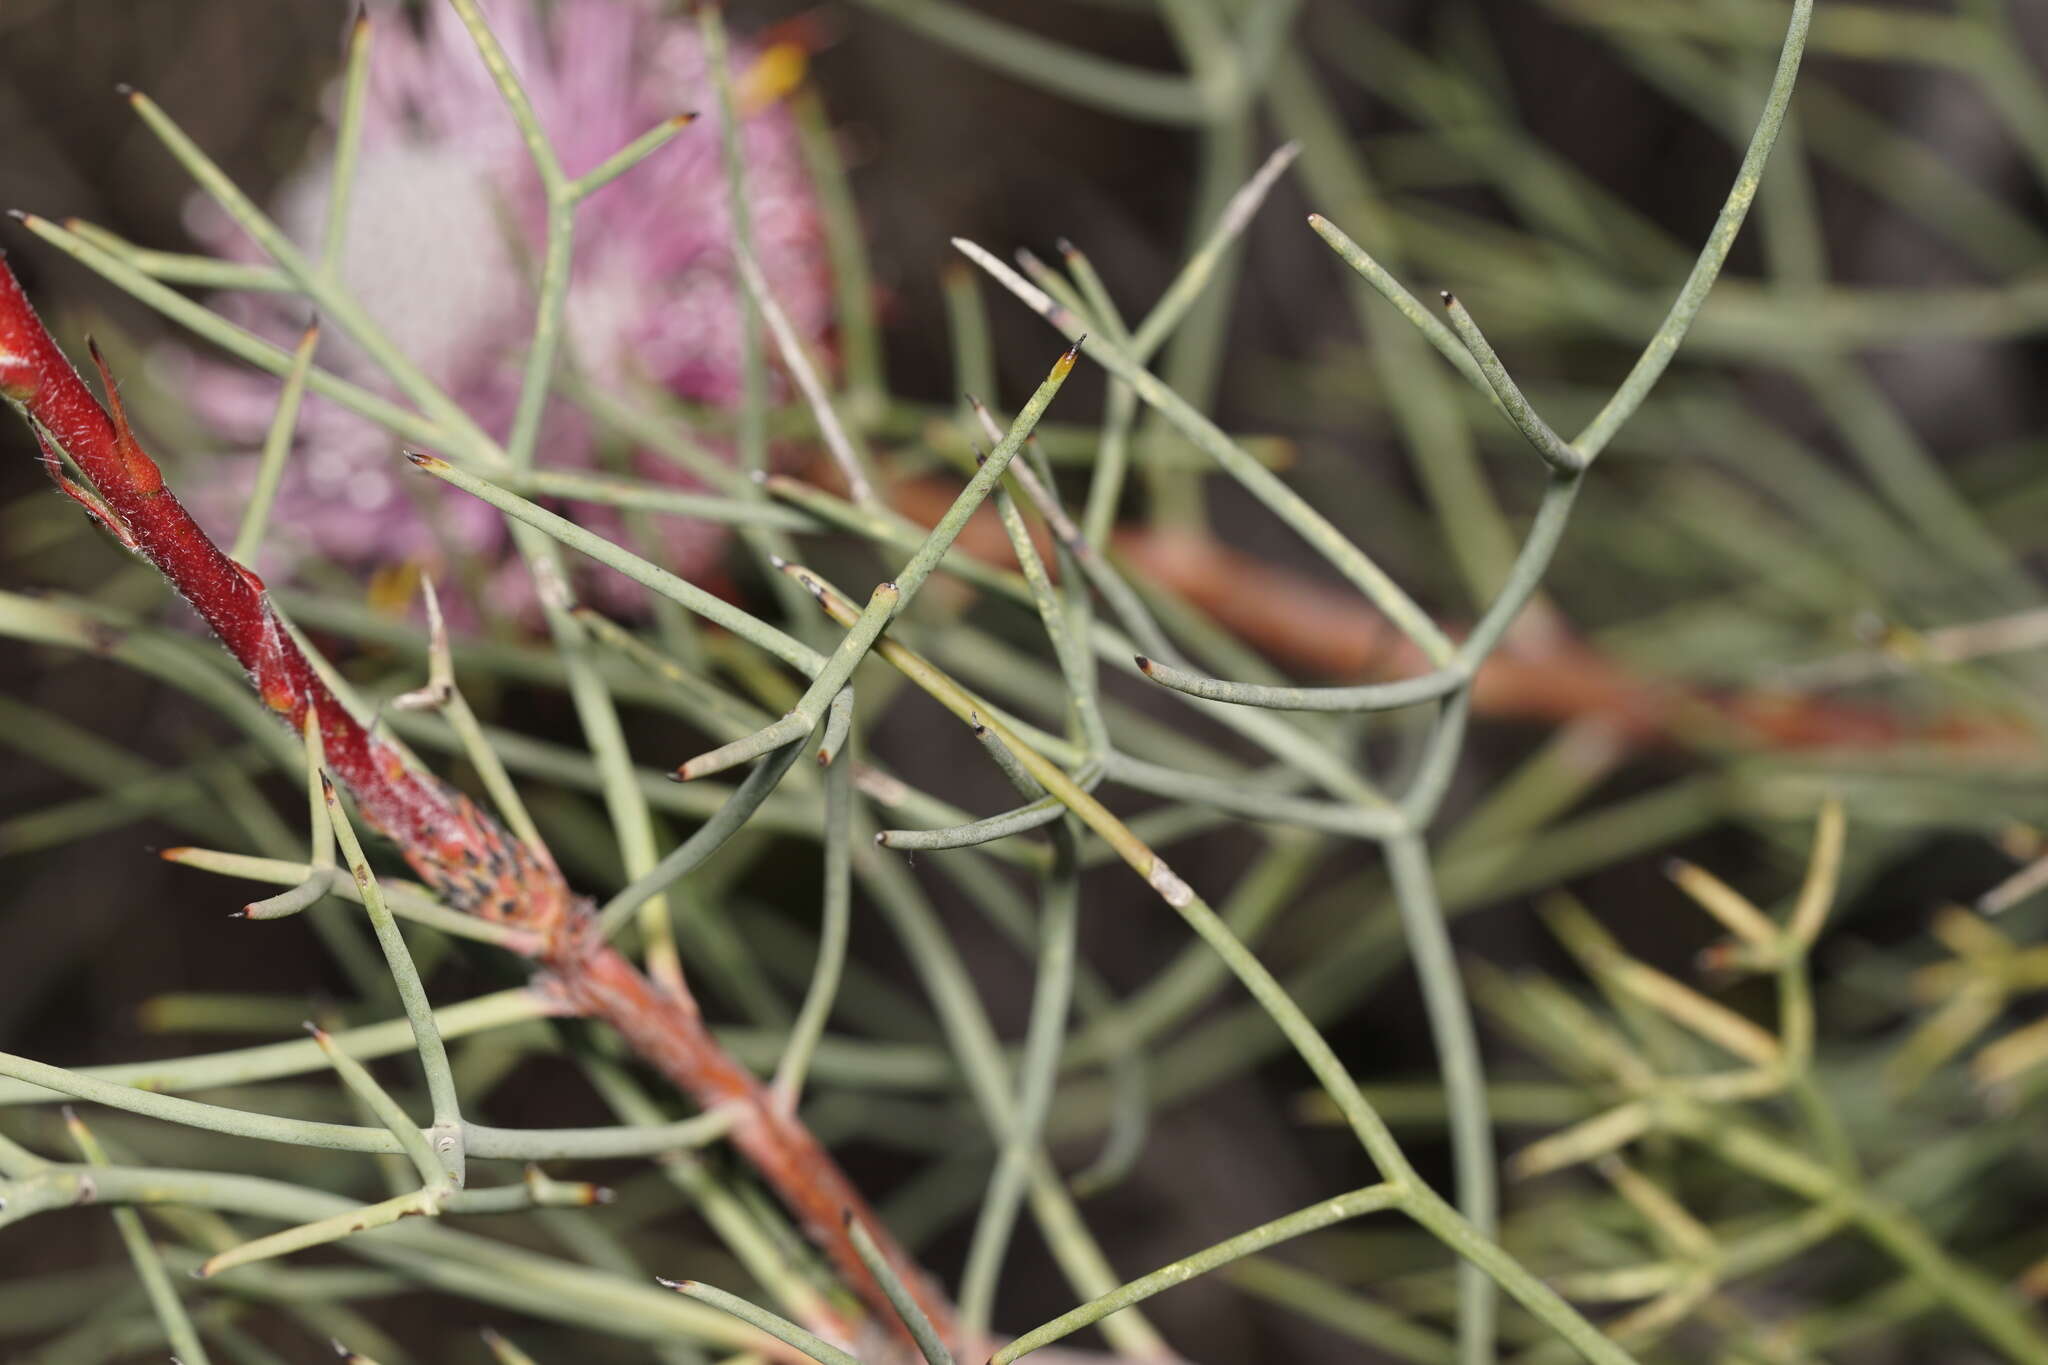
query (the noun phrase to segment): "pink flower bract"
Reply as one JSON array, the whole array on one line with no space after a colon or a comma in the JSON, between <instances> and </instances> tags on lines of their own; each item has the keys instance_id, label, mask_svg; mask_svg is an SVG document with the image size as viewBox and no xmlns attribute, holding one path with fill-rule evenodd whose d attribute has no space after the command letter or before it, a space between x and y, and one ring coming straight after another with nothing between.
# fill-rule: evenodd
<instances>
[{"instance_id":1,"label":"pink flower bract","mask_svg":"<svg viewBox=\"0 0 2048 1365\"><path fill-rule=\"evenodd\" d=\"M579 207L562 360L599 386L651 383L688 400L730 405L741 391L743 297L736 277L716 89L694 24L647 0L485 0L483 7L568 174L582 174L667 117L695 110L699 121ZM468 34L447 6L432 5L415 25L396 11L378 15L358 174L346 217L341 273L346 286L405 354L495 436L509 431L534 310L533 284L544 242L544 197L527 149ZM389 431L309 394L273 518L265 571L288 573L297 553L310 552L362 567L418 560L441 566L455 547L501 561L506 537L498 513L466 497L437 497L409 475ZM792 116L779 101L743 111L741 132L756 253L779 303L808 341L821 342L829 322L830 293L820 221ZM277 399L277 380L225 362L194 358L183 384L196 412L233 452L221 477L194 501L217 530L233 526ZM327 214L331 151L322 147L280 189L271 210L295 241L317 250ZM598 437L582 414L557 399L548 408L537 456L542 465L588 466ZM307 319L279 296L239 295L222 300L222 311L274 340L289 342ZM724 539L719 527L663 519L667 565L685 575L708 568ZM398 396L377 366L345 337L324 336L319 363L358 384ZM223 254L254 260L255 248L209 206L194 213L196 231ZM523 605L529 594L516 567L496 577L498 607ZM600 570L588 581L615 601L629 598L624 581ZM687 482L671 465L641 458L638 473ZM736 44L731 69L744 74L756 54Z\"/></svg>"}]
</instances>

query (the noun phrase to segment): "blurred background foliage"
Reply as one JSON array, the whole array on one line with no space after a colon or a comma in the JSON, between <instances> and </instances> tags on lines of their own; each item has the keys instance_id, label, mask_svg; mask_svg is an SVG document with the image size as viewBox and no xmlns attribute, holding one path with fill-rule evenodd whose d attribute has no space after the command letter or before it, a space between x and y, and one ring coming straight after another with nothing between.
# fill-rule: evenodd
<instances>
[{"instance_id":1,"label":"blurred background foliage","mask_svg":"<svg viewBox=\"0 0 2048 1365\"><path fill-rule=\"evenodd\" d=\"M1796 887L1822 794L1842 796L1851 828L1839 902L1817 959L1822 1081L1886 1191L1998 1275L2047 1256L2043 1045L1993 1073L1967 1065L1979 1045L2038 1018L2039 971L2010 965L2044 916L2015 893L2000 948L1962 931L1993 990L1930 974L1962 911L2044 848L2040 567L2047 513L2048 7L2019 0L1822 4L1800 90L1755 215L1676 367L1598 467L1539 603L1482 682L1472 755L1453 788L1438 870L1485 1005L1512 1024L1535 971L1585 985L1530 911L1531 897L1567 883L1632 953L1689 981L1716 932L1660 871L1680 854L1770 904ZM880 323L886 390L864 394L870 435L905 480L945 478L964 452L947 287L954 235L1057 260L1063 238L1082 247L1129 316L1142 316L1222 201L1282 139L1304 148L1159 371L1254 447L1445 622L1468 622L1496 584L1538 490L1525 444L1300 226L1312 210L1345 227L1415 288L1454 288L1560 430L1588 419L1656 324L1724 195L1774 59L1785 6L1751 0L1307 0L1277 37L1262 91L1212 115L1184 81L1148 108L1142 81L1076 94L933 36L936 0L733 5L735 30L797 49L846 159ZM293 790L195 704L111 663L9 644L0 675L0 1045L67 1064L151 1057L268 1036L348 992L314 941L230 923L223 891L148 852L293 808ZM112 89L145 88L260 201L301 156L348 17L340 6L237 0L12 0L0 10L0 204L93 220L144 246L186 250L190 184ZM1132 1274L1350 1184L1357 1153L1296 1102L1306 1078L1244 1002L1222 991L1153 1049L1143 1161L1087 1206L1114 1263ZM1141 419L1139 470L1117 545L1162 616L1226 674L1351 682L1403 664L1387 633L1279 523ZM1442 1170L1431 1052L1375 861L1357 847L1240 827L1174 849L1191 882L1239 889L1247 865L1278 880L1261 948L1437 1174ZM1359 1303L1438 1313L1449 1285L1444 1254L1413 1231L1336 1230L1147 1309L1208 1360L1415 1359ZM1827 1242L1786 1273L1718 1290L1665 1348L1673 1359L1976 1359L1856 1243ZM855 1172L934 1267L957 1265L988 1152L953 1096L847 1098L838 1116ZM167 619L166 595L49 495L18 427L0 433L0 584L79 591ZM71 1217L0 1235L7 1276L77 1272L0 1299L0 1340L69 1342L46 1360L139 1359L75 1330L88 1304L134 1309L108 1223ZM713 1009L743 1020L802 989L817 865L812 844L762 840L722 888L761 978L712 976ZM165 455L180 447L178 394L151 389L163 321L11 228L8 257L66 340L91 329L114 356ZM1510 1245L1548 1275L1643 1261L1640 1204L1569 1174L1510 1188ZM1143 0L1042 0L961 8L1123 67L1177 73L1192 56ZM1083 956L1113 993L1135 992L1176 956L1183 933L1116 870L1090 876ZM1009 805L964 733L900 707L871 736L901 773L975 810ZM1542 1046L1514 1028L1487 1031L1507 1146L1585 1113L1587 1088L1552 1084ZM933 856L915 863L1008 1037L1029 999L1010 948ZM323 641L364 684L404 679L417 659L343 617L395 610L373 584L325 574ZM491 1100L498 1123L598 1122L600 1109L556 1062L511 1058ZM614 886L620 873L590 792L536 784L534 810L579 880ZM1740 1233L1777 1207L1739 1178L1653 1144L1647 1157L1708 1223ZM885 934L860 932L853 983L883 1037L921 1017L912 976ZM1053 352L1041 322L991 292L987 312L1000 399L1020 402ZM444 1304L400 1296L360 1311L418 1360L466 1358ZM1028 1230L1003 1286L1003 1321L1038 1321L1072 1301ZM574 738L561 695L510 681L476 685L493 721L531 735ZM631 1185L650 1264L702 1233L645 1182ZM1104 385L1084 366L1055 411L1076 482ZM1112 1104L1099 1082L1063 1090L1053 1125L1085 1156ZM633 748L660 766L693 749L674 718L634 711ZM206 996L281 993L293 1018L228 1023ZM1367 733L1374 761L1398 770L1417 734L1391 719ZM452 999L498 984L457 954L434 981ZM1766 998L1722 979L1727 1004L1763 1016ZM1119 701L1157 716L1158 698L1120 683Z\"/></svg>"}]
</instances>

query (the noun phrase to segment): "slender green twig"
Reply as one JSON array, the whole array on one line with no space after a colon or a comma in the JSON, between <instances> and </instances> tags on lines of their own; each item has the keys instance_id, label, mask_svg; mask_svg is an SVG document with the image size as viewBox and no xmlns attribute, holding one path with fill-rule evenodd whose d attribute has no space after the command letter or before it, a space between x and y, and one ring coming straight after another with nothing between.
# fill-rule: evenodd
<instances>
[{"instance_id":1,"label":"slender green twig","mask_svg":"<svg viewBox=\"0 0 2048 1365\"><path fill-rule=\"evenodd\" d=\"M1463 304L1449 291L1442 292L1442 299L1459 339L1470 352L1485 379L1509 417L1551 468L1561 474L1572 474L1584 468L1590 458L1557 435L1526 399Z\"/></svg>"},{"instance_id":2,"label":"slender green twig","mask_svg":"<svg viewBox=\"0 0 2048 1365\"><path fill-rule=\"evenodd\" d=\"M580 200L587 198L636 166L662 148L697 119L695 113L680 113L665 120L630 141L590 170L569 183L567 193L572 199Z\"/></svg>"},{"instance_id":3,"label":"slender green twig","mask_svg":"<svg viewBox=\"0 0 2048 1365\"><path fill-rule=\"evenodd\" d=\"M693 871L736 833L769 797L801 752L801 745L791 742L759 763L720 808L686 840L606 902L597 915L598 932L606 937L616 933L646 902Z\"/></svg>"},{"instance_id":4,"label":"slender green twig","mask_svg":"<svg viewBox=\"0 0 2048 1365\"><path fill-rule=\"evenodd\" d=\"M161 1254L151 1239L140 1215L134 1209L118 1208L111 1214L153 1311L177 1357L185 1365L209 1365L210 1358L170 1277ZM66 1106L65 1123L88 1166L103 1167L109 1164L107 1155L89 1128Z\"/></svg>"},{"instance_id":5,"label":"slender green twig","mask_svg":"<svg viewBox=\"0 0 2048 1365\"><path fill-rule=\"evenodd\" d=\"M1589 425L1570 444L1589 461L1595 459L1642 403L1667 368L1714 285L1761 182L1766 164L1789 105L1812 20L1813 0L1796 0L1766 103L1723 208L1694 267L1665 318L1620 386Z\"/></svg>"},{"instance_id":6,"label":"slender green twig","mask_svg":"<svg viewBox=\"0 0 2048 1365\"><path fill-rule=\"evenodd\" d=\"M542 494L576 501L648 511L736 526L759 526L792 531L820 530L819 523L797 511L756 500L746 500L685 492L657 482L540 469L521 473L499 473L494 481L513 491Z\"/></svg>"},{"instance_id":7,"label":"slender green twig","mask_svg":"<svg viewBox=\"0 0 2048 1365\"><path fill-rule=\"evenodd\" d=\"M680 1294L710 1305L762 1331L821 1365L862 1365L858 1358L792 1323L737 1296L698 1282L657 1279L658 1283Z\"/></svg>"},{"instance_id":8,"label":"slender green twig","mask_svg":"<svg viewBox=\"0 0 2048 1365\"><path fill-rule=\"evenodd\" d=\"M729 63L729 46L721 5L703 5L697 9L697 29L716 91L720 116L720 148L732 238L736 251L755 255L754 207L743 153L741 115ZM740 314L741 391L737 435L737 462L742 478L765 476L769 466L769 374L763 336L765 320L751 291L742 291ZM787 538L772 531L743 531L742 538L759 560L793 553ZM771 579L772 588L787 615L794 619L805 619L800 589L778 576ZM723 476L723 465L712 462Z\"/></svg>"},{"instance_id":9,"label":"slender green twig","mask_svg":"<svg viewBox=\"0 0 2048 1365\"><path fill-rule=\"evenodd\" d=\"M300 913L337 889L340 879L336 871L336 844L326 807L324 785L325 758L318 706L309 706L305 720L304 733L307 760L305 781L308 803L310 834L309 867L306 877L286 892L245 905L242 913L250 919L268 919Z\"/></svg>"},{"instance_id":10,"label":"slender green twig","mask_svg":"<svg viewBox=\"0 0 2048 1365\"><path fill-rule=\"evenodd\" d=\"M860 0L864 4L1016 78L1131 117L1170 124L1201 123L1207 116L1206 103L1191 81L1107 60L1090 53L1059 44L950 0Z\"/></svg>"},{"instance_id":11,"label":"slender green twig","mask_svg":"<svg viewBox=\"0 0 2048 1365\"><path fill-rule=\"evenodd\" d=\"M1008 1343L991 1358L990 1365L1008 1365L1109 1315L1210 1270L1307 1233L1353 1218L1403 1205L1402 1188L1390 1183L1371 1186L1320 1203L1246 1232L1163 1267L1092 1302L1080 1306Z\"/></svg>"},{"instance_id":12,"label":"slender green twig","mask_svg":"<svg viewBox=\"0 0 2048 1365\"><path fill-rule=\"evenodd\" d=\"M229 876L297 887L319 882L325 894L334 894L361 903L361 891L350 879L334 875L332 866L284 861L193 847L181 846L164 850L161 856L171 862ZM528 932L465 914L441 904L416 885L397 883L383 887L385 906L394 914L454 936L492 944L529 957L539 949L536 937ZM240 913L254 919L276 918L283 911L273 898L246 906Z\"/></svg>"},{"instance_id":13,"label":"slender green twig","mask_svg":"<svg viewBox=\"0 0 2048 1365\"><path fill-rule=\"evenodd\" d=\"M244 510L243 517L229 553L232 558L246 565L252 564L263 541L269 517L294 437L297 419L319 336L317 323L307 327L293 351L291 365L273 419L262 448L256 481Z\"/></svg>"},{"instance_id":14,"label":"slender green twig","mask_svg":"<svg viewBox=\"0 0 2048 1365\"><path fill-rule=\"evenodd\" d=\"M1340 687L1292 687L1242 683L1204 677L1138 654L1134 659L1139 670L1148 678L1172 690L1208 700L1244 706L1297 711L1362 712L1397 709L1443 697L1465 684L1460 671L1446 670L1392 682Z\"/></svg>"},{"instance_id":15,"label":"slender green twig","mask_svg":"<svg viewBox=\"0 0 2048 1365\"><path fill-rule=\"evenodd\" d=\"M1253 458L1209 420L1101 335L1085 336L1074 316L979 246L960 238L953 244L1106 369L1125 382L1172 425L1217 462L1322 555L1435 661L1447 661L1453 649L1441 630L1389 576L1302 497Z\"/></svg>"},{"instance_id":16,"label":"slender green twig","mask_svg":"<svg viewBox=\"0 0 2048 1365\"><path fill-rule=\"evenodd\" d=\"M962 1281L961 1308L963 1331L973 1340L988 1327L999 1274L1052 1097L1067 1018L1072 1002L1079 909L1077 839L1070 821L1055 826L1053 861L1046 874L1040 920L1036 983L1020 1074L1014 1126L1007 1132L977 1220ZM990 729L978 725L974 733L1020 794L1030 799L1045 791Z\"/></svg>"},{"instance_id":17,"label":"slender green twig","mask_svg":"<svg viewBox=\"0 0 2048 1365\"><path fill-rule=\"evenodd\" d=\"M1460 1212L1480 1236L1495 1238L1498 1224L1497 1159L1478 1043L1425 848L1418 835L1401 835L1387 841L1385 850L1396 901L1422 990L1449 1110L1457 1203ZM1497 1309L1483 1269L1469 1262L1461 1266L1458 1320L1461 1361L1492 1359Z\"/></svg>"},{"instance_id":18,"label":"slender green twig","mask_svg":"<svg viewBox=\"0 0 2048 1365\"><path fill-rule=\"evenodd\" d=\"M103 258L113 259L150 280L165 283L266 293L294 292L297 288L289 276L274 266L252 265L191 254L142 248L102 226L80 219L66 219L63 230L73 235L74 242L94 248ZM33 215L18 215L26 223Z\"/></svg>"},{"instance_id":19,"label":"slender green twig","mask_svg":"<svg viewBox=\"0 0 2048 1365\"><path fill-rule=\"evenodd\" d=\"M543 865L552 866L553 858L501 760L484 735L476 717L455 682L448 633L432 578L422 577L421 586L428 614L429 678L426 687L394 698L392 704L402 710L436 710L448 721L501 816Z\"/></svg>"},{"instance_id":20,"label":"slender green twig","mask_svg":"<svg viewBox=\"0 0 2048 1365\"><path fill-rule=\"evenodd\" d=\"M838 994L850 938L853 777L852 755L842 752L827 755L821 748L820 756L825 765L824 881L819 945L812 979L775 1072L772 1088L778 1102L793 1113L801 1096L806 1075Z\"/></svg>"},{"instance_id":21,"label":"slender green twig","mask_svg":"<svg viewBox=\"0 0 2048 1365\"><path fill-rule=\"evenodd\" d=\"M874 1241L873 1235L863 1222L850 1211L846 1217L847 1230L862 1259L881 1284L886 1295L907 1328L928 1365L953 1365L954 1357L917 1300Z\"/></svg>"},{"instance_id":22,"label":"slender green twig","mask_svg":"<svg viewBox=\"0 0 2048 1365\"><path fill-rule=\"evenodd\" d=\"M1078 346L1063 353L1019 413L1008 432L986 458L923 543L894 579L903 592L899 615L942 560L975 509L988 497L1073 369Z\"/></svg>"},{"instance_id":23,"label":"slender green twig","mask_svg":"<svg viewBox=\"0 0 2048 1365\"><path fill-rule=\"evenodd\" d=\"M138 1068L97 1068L96 1073L70 1070L0 1053L0 1075L20 1083L25 1093L7 1095L10 1103L46 1100L65 1095L180 1125L252 1139L345 1152L404 1155L408 1149L391 1130L280 1117L184 1099L105 1077ZM544 1160L607 1159L658 1154L663 1151L708 1144L721 1137L731 1121L729 1115L706 1115L687 1120L646 1126L581 1129L505 1129L466 1123L464 1147L469 1155L485 1159ZM257 1050L266 1066L228 1065L252 1061L247 1055L226 1054L211 1061L211 1071L239 1079L235 1072L249 1072L254 1080L314 1069L324 1054L317 1050L306 1063L287 1058L287 1044ZM337 1056L343 1047L374 1056L406 1050L396 1036L374 1048L365 1048L359 1040L373 1029L328 1036ZM169 1081L182 1083L177 1066L160 1068ZM394 1021L399 1032L409 1032L406 1020ZM200 1075L192 1089L211 1082ZM541 1017L537 1009L523 1017Z\"/></svg>"},{"instance_id":24,"label":"slender green twig","mask_svg":"<svg viewBox=\"0 0 2048 1365\"><path fill-rule=\"evenodd\" d=\"M338 277L346 246L347 227L360 158L372 47L374 39L374 21L367 10L358 13L347 44L318 270L323 279L334 280Z\"/></svg>"},{"instance_id":25,"label":"slender green twig","mask_svg":"<svg viewBox=\"0 0 2048 1365\"><path fill-rule=\"evenodd\" d=\"M863 506L878 502L867 454L839 416L813 362L753 257L743 245L736 247L736 262L740 278L761 314L789 372L812 411L827 448L845 480L853 501Z\"/></svg>"},{"instance_id":26,"label":"slender green twig","mask_svg":"<svg viewBox=\"0 0 2048 1365\"><path fill-rule=\"evenodd\" d=\"M332 785L323 775L323 788L329 816L342 856L355 882L363 906L382 947L410 1025L431 1098L438 1156L459 1173L461 1166L461 1112L447 1054L416 967Z\"/></svg>"},{"instance_id":27,"label":"slender green twig","mask_svg":"<svg viewBox=\"0 0 2048 1365\"><path fill-rule=\"evenodd\" d=\"M492 482L436 458L415 452L408 455L413 464L431 475L462 489L548 536L611 567L709 621L720 625L808 674L823 666L824 657L784 632L700 588Z\"/></svg>"},{"instance_id":28,"label":"slender green twig","mask_svg":"<svg viewBox=\"0 0 2048 1365\"><path fill-rule=\"evenodd\" d=\"M307 1029L344 1084L397 1139L401 1149L414 1164L424 1187L451 1194L455 1186L443 1161L425 1135L383 1087L378 1084L363 1065L335 1047L329 1033L309 1023Z\"/></svg>"},{"instance_id":29,"label":"slender green twig","mask_svg":"<svg viewBox=\"0 0 2048 1365\"><path fill-rule=\"evenodd\" d=\"M1190 308L1206 291L1223 260L1258 211L1274 185L1289 170L1301 152L1298 144L1289 142L1272 151L1249 180L1228 199L1202 244L1191 253L1184 265L1128 339L1127 348L1135 362L1144 365L1185 318Z\"/></svg>"},{"instance_id":30,"label":"slender green twig","mask_svg":"<svg viewBox=\"0 0 2048 1365\"><path fill-rule=\"evenodd\" d=\"M884 581L873 590L865 610L817 672L799 700L784 716L755 732L686 761L676 769L675 777L686 782L717 772L799 740L825 721L827 712L842 694L850 677L900 607L903 594L897 581Z\"/></svg>"},{"instance_id":31,"label":"slender green twig","mask_svg":"<svg viewBox=\"0 0 2048 1365\"><path fill-rule=\"evenodd\" d=\"M342 1244L359 1256L387 1264L409 1278L466 1297L584 1327L654 1340L682 1337L741 1350L765 1345L761 1336L713 1310L558 1259L434 1225L430 1219L404 1219L369 1237L350 1237ZM104 1204L171 1205L226 1211L272 1221L300 1223L336 1216L351 1217L359 1207L343 1197L263 1178L217 1172L117 1166L98 1168L54 1164L9 1186L10 1204L0 1215L0 1227L41 1212L73 1206L85 1192Z\"/></svg>"},{"instance_id":32,"label":"slender green twig","mask_svg":"<svg viewBox=\"0 0 2048 1365\"><path fill-rule=\"evenodd\" d=\"M533 1358L493 1329L483 1328L480 1333L487 1347L493 1354L499 1365L537 1365Z\"/></svg>"},{"instance_id":33,"label":"slender green twig","mask_svg":"<svg viewBox=\"0 0 2048 1365\"><path fill-rule=\"evenodd\" d=\"M845 164L837 143L838 134L816 94L806 89L796 94L791 102L806 161L818 193L835 293L834 313L839 325L844 375L856 410L864 415L887 400L880 331L875 314L875 289L856 206L847 181Z\"/></svg>"}]
</instances>

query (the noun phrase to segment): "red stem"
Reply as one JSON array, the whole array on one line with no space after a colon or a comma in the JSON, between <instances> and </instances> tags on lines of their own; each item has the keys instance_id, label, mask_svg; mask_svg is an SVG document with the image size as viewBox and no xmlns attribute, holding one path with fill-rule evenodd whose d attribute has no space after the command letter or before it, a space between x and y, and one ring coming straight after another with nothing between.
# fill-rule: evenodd
<instances>
[{"instance_id":1,"label":"red stem","mask_svg":"<svg viewBox=\"0 0 2048 1365\"><path fill-rule=\"evenodd\" d=\"M561 917L568 897L564 886L539 902L513 903L506 896L512 885L537 890L546 885L535 858L459 792L408 765L398 750L363 727L327 688L276 615L258 576L226 555L193 520L134 437L114 384L94 347L112 414L101 406L43 326L10 269L0 260L0 395L17 405L34 424L53 478L121 541L161 570L244 667L261 699L295 730L303 726L309 707L317 707L327 763L352 793L366 818L404 850L410 863L454 905L492 919L514 919L543 932ZM62 471L51 446L69 456L91 485L84 489Z\"/></svg>"},{"instance_id":2,"label":"red stem","mask_svg":"<svg viewBox=\"0 0 2048 1365\"><path fill-rule=\"evenodd\" d=\"M5 260L0 258L0 395L18 407L36 430L46 467L62 489L125 545L153 563L212 628L269 707L296 730L317 707L327 763L373 826L394 842L421 877L455 908L530 931L543 943L539 956L561 996L583 1014L610 1022L640 1056L706 1109L735 1113L730 1138L879 1317L904 1332L879 1285L857 1254L842 1219L859 1217L944 1335L954 1335L950 1308L908 1255L899 1248L816 1138L720 1047L704 1025L693 998L659 988L628 960L596 938L589 901L572 893L550 857L520 842L466 796L419 768L361 724L329 690L276 614L259 577L224 553L193 520L132 434L111 376L94 348L111 411L104 410L43 325ZM90 486L81 485L66 472L56 452L69 456Z\"/></svg>"}]
</instances>

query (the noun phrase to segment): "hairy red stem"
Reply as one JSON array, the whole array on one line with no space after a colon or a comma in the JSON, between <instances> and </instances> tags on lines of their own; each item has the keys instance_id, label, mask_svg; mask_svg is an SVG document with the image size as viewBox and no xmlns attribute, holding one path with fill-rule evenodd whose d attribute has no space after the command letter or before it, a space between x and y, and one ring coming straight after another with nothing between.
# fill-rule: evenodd
<instances>
[{"instance_id":1,"label":"hairy red stem","mask_svg":"<svg viewBox=\"0 0 2048 1365\"><path fill-rule=\"evenodd\" d=\"M536 860L461 793L407 764L399 751L361 725L327 688L272 609L260 578L224 553L193 520L129 429L118 393L95 347L111 410L103 409L39 320L11 270L0 260L0 393L31 420L53 479L119 540L158 567L242 664L261 699L295 730L303 725L309 707L318 708L327 763L352 792L366 819L400 846L422 875L453 904L492 919L518 918L543 931L561 917L567 898L566 887L546 903L513 906L501 892L506 884L544 886ZM90 485L82 486L63 470L57 451L69 456Z\"/></svg>"},{"instance_id":2,"label":"hairy red stem","mask_svg":"<svg viewBox=\"0 0 2048 1365\"><path fill-rule=\"evenodd\" d=\"M331 692L277 615L258 576L223 552L193 520L132 434L111 376L94 348L109 406L103 408L46 330L5 260L0 258L0 393L30 420L53 480L116 538L157 567L243 665L260 697L282 720L296 728L317 707L327 763L371 824L398 846L408 862L452 907L533 932L543 945L538 958L559 996L581 1014L610 1022L640 1056L707 1110L734 1114L730 1140L786 1204L848 1282L884 1321L902 1327L844 1228L846 1217L859 1218L944 1335L954 1335L950 1307L875 1216L817 1139L711 1037L692 998L657 987L630 961L596 937L589 901L573 893L546 852L530 848L458 790L408 763L399 750L364 727ZM82 485L65 470L59 451L86 477Z\"/></svg>"}]
</instances>

